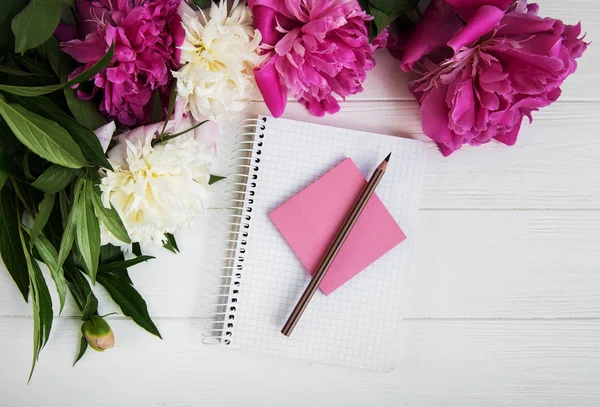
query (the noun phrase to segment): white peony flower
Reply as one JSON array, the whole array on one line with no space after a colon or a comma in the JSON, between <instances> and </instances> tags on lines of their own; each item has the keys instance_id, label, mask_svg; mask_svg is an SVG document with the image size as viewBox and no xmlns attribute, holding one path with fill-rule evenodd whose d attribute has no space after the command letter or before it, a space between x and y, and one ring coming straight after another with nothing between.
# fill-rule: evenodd
<instances>
[{"instance_id":1,"label":"white peony flower","mask_svg":"<svg viewBox=\"0 0 600 407\"><path fill-rule=\"evenodd\" d=\"M208 19L202 10L194 11L183 0L178 10L185 32L185 38L181 48L181 68L172 74L177 80L178 98L184 102L184 111L189 111L197 121L202 115L212 120L228 116L245 108L250 94L255 86L253 70L260 62L258 47L261 40L260 32L254 29L249 8L236 0L228 13L226 0L218 4L212 3Z\"/></svg>"},{"instance_id":2,"label":"white peony flower","mask_svg":"<svg viewBox=\"0 0 600 407\"><path fill-rule=\"evenodd\" d=\"M101 180L102 202L108 208L112 204L119 214L133 242L160 245L165 239L164 234L174 232L192 225L204 208L204 201L209 191L210 166L214 153L211 136L216 130L216 124L208 122L198 128L170 140L158 143L153 148L152 140L159 135L162 129L162 123L139 127L118 136L118 144L108 152L108 158L115 171L105 171ZM196 122L189 118L169 121L167 127L167 132L171 134L190 129ZM114 237L105 227L101 225L102 244L126 245Z\"/></svg>"}]
</instances>

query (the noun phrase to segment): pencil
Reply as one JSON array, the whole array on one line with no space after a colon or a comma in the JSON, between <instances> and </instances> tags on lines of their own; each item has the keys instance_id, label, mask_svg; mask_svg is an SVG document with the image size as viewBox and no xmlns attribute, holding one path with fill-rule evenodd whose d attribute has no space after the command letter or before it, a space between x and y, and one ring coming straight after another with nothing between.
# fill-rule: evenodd
<instances>
[{"instance_id":1,"label":"pencil","mask_svg":"<svg viewBox=\"0 0 600 407\"><path fill-rule=\"evenodd\" d=\"M391 154L391 152L377 168L366 185L332 243L322 260L318 268L283 327L281 332L285 335L289 337L318 288L320 284L343 245L382 178L386 170Z\"/></svg>"}]
</instances>

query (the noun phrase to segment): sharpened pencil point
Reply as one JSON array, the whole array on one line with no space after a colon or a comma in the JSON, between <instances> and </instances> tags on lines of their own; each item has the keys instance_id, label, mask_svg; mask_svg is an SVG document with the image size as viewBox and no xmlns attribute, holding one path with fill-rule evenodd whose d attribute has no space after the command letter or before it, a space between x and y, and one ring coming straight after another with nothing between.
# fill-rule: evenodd
<instances>
[{"instance_id":1,"label":"sharpened pencil point","mask_svg":"<svg viewBox=\"0 0 600 407\"><path fill-rule=\"evenodd\" d=\"M385 159L386 162L389 162L391 155L391 151Z\"/></svg>"}]
</instances>

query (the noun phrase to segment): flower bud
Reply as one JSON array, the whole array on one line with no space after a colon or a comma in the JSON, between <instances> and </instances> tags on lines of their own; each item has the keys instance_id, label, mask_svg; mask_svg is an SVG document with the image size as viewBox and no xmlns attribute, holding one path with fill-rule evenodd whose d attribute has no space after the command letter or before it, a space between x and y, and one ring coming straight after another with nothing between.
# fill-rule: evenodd
<instances>
[{"instance_id":1,"label":"flower bud","mask_svg":"<svg viewBox=\"0 0 600 407\"><path fill-rule=\"evenodd\" d=\"M90 320L84 321L81 327L81 331L90 346L97 351L103 351L106 349L114 347L114 335L108 323L100 316L93 316Z\"/></svg>"}]
</instances>

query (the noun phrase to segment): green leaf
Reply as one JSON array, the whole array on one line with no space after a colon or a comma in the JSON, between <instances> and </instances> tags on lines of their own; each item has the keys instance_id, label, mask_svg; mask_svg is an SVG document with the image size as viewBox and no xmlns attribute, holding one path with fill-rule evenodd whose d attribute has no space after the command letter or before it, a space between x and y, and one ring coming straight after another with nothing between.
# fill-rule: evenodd
<instances>
[{"instance_id":1,"label":"green leaf","mask_svg":"<svg viewBox=\"0 0 600 407\"><path fill-rule=\"evenodd\" d=\"M90 129L96 129L107 123L104 117L98 112L98 107L90 100L80 100L76 95L74 89L67 87L62 89L69 109L78 123ZM52 37L38 49L45 56L53 70L61 81L67 81L69 75L73 69L73 60L65 53L61 51L57 39Z\"/></svg>"},{"instance_id":2,"label":"green leaf","mask_svg":"<svg viewBox=\"0 0 600 407\"><path fill-rule=\"evenodd\" d=\"M45 194L44 197L40 203L37 216L36 215L32 229L30 240L31 239L31 244L35 244L37 238L47 223L55 203L55 195L52 193L48 194Z\"/></svg>"},{"instance_id":3,"label":"green leaf","mask_svg":"<svg viewBox=\"0 0 600 407\"><path fill-rule=\"evenodd\" d=\"M14 58L20 65L24 67L30 72L39 76L53 78L50 71L46 69L40 60L36 60L31 58L27 55L15 55Z\"/></svg>"},{"instance_id":4,"label":"green leaf","mask_svg":"<svg viewBox=\"0 0 600 407\"><path fill-rule=\"evenodd\" d=\"M79 123L90 129L96 129L106 124L107 122L105 118L98 112L98 108L91 100L82 100L76 97L74 89L69 88L64 88L64 92L68 107L75 118Z\"/></svg>"},{"instance_id":5,"label":"green leaf","mask_svg":"<svg viewBox=\"0 0 600 407\"><path fill-rule=\"evenodd\" d=\"M26 72L8 67L2 66L0 64L0 72L2 72L10 75L27 77L34 76L47 76L47 75L32 73Z\"/></svg>"},{"instance_id":6,"label":"green leaf","mask_svg":"<svg viewBox=\"0 0 600 407\"><path fill-rule=\"evenodd\" d=\"M80 270L79 271L69 259L64 265L63 268L65 272L65 276L69 290L73 297L78 308L82 311L85 307L89 294L94 295L88 281Z\"/></svg>"},{"instance_id":7,"label":"green leaf","mask_svg":"<svg viewBox=\"0 0 600 407\"><path fill-rule=\"evenodd\" d=\"M0 10L0 54L8 53L13 51L14 37L11 28L11 22L15 15L19 13L27 4L28 0L2 0Z\"/></svg>"},{"instance_id":8,"label":"green leaf","mask_svg":"<svg viewBox=\"0 0 600 407\"><path fill-rule=\"evenodd\" d=\"M210 174L209 185L211 185L221 180L226 178L225 176L221 176Z\"/></svg>"},{"instance_id":9,"label":"green leaf","mask_svg":"<svg viewBox=\"0 0 600 407\"><path fill-rule=\"evenodd\" d=\"M358 2L363 11L364 11L369 14L369 1L367 0L358 0Z\"/></svg>"},{"instance_id":10,"label":"green leaf","mask_svg":"<svg viewBox=\"0 0 600 407\"><path fill-rule=\"evenodd\" d=\"M167 111L166 119L165 120L160 134L158 138L163 137L168 122L173 114L177 95L177 84L176 80L174 80L171 86L171 90L169 99L169 103Z\"/></svg>"},{"instance_id":11,"label":"green leaf","mask_svg":"<svg viewBox=\"0 0 600 407\"><path fill-rule=\"evenodd\" d=\"M132 245L132 253L137 256L142 256L141 248L139 242L134 242Z\"/></svg>"},{"instance_id":12,"label":"green leaf","mask_svg":"<svg viewBox=\"0 0 600 407\"><path fill-rule=\"evenodd\" d=\"M372 6L371 5L370 10L371 14L374 18L372 22L377 30L371 36L375 37L385 28L391 24L399 15L389 15L378 9Z\"/></svg>"},{"instance_id":13,"label":"green leaf","mask_svg":"<svg viewBox=\"0 0 600 407\"><path fill-rule=\"evenodd\" d=\"M124 315L131 317L138 325L150 333L157 336L162 339L162 338L157 328L149 316L146 303L142 297L128 281L114 273L103 273L98 275L98 282L105 287L111 297L120 307Z\"/></svg>"},{"instance_id":14,"label":"green leaf","mask_svg":"<svg viewBox=\"0 0 600 407\"><path fill-rule=\"evenodd\" d=\"M34 348L32 365L28 381L30 381L36 364L39 358L39 354L47 342L50 334L53 317L52 303L49 291L38 264L31 254L29 248L30 246L28 240L19 226L19 232L22 250L25 256L31 286L34 327Z\"/></svg>"},{"instance_id":15,"label":"green leaf","mask_svg":"<svg viewBox=\"0 0 600 407\"><path fill-rule=\"evenodd\" d=\"M90 292L86 300L85 306L83 310L82 311L82 321L90 320L93 316L97 314L98 305L98 301L97 299L92 292Z\"/></svg>"},{"instance_id":16,"label":"green leaf","mask_svg":"<svg viewBox=\"0 0 600 407\"><path fill-rule=\"evenodd\" d=\"M114 43L105 55L96 63L88 69L65 83L52 85L28 87L22 86L6 85L0 84L0 89L18 96L23 96L28 97L39 96L53 92L86 81L95 75L107 66L111 61L114 51Z\"/></svg>"},{"instance_id":17,"label":"green leaf","mask_svg":"<svg viewBox=\"0 0 600 407\"><path fill-rule=\"evenodd\" d=\"M88 342L86 338L82 334L80 341L80 345L78 353L76 358L73 364L73 366L82 358L86 351L88 347Z\"/></svg>"},{"instance_id":18,"label":"green leaf","mask_svg":"<svg viewBox=\"0 0 600 407\"><path fill-rule=\"evenodd\" d=\"M75 176L65 168L57 165L52 165L37 178L31 185L35 188L49 194L56 193L66 188Z\"/></svg>"},{"instance_id":19,"label":"green leaf","mask_svg":"<svg viewBox=\"0 0 600 407\"><path fill-rule=\"evenodd\" d=\"M0 172L0 191L2 190L8 178L8 175L1 171Z\"/></svg>"},{"instance_id":20,"label":"green leaf","mask_svg":"<svg viewBox=\"0 0 600 407\"><path fill-rule=\"evenodd\" d=\"M71 252L75 238L76 231L79 214L79 205L74 203L68 215L61 241L59 250L58 263L59 267L63 265ZM83 184L83 182L80 178L75 185L74 198L74 202L76 203L79 198ZM61 209L64 217L65 207L64 199L61 199Z\"/></svg>"},{"instance_id":21,"label":"green leaf","mask_svg":"<svg viewBox=\"0 0 600 407\"><path fill-rule=\"evenodd\" d=\"M11 130L3 120L0 120L0 170L8 175L21 181L26 181L25 176L16 159L22 155L17 152L17 149L22 146L14 136Z\"/></svg>"},{"instance_id":22,"label":"green leaf","mask_svg":"<svg viewBox=\"0 0 600 407\"><path fill-rule=\"evenodd\" d=\"M23 54L27 50L34 48L42 44L52 36L59 22L61 13L61 6L59 1L55 0L30 0L29 4L18 14L12 19L12 30L16 38L15 52Z\"/></svg>"},{"instance_id":23,"label":"green leaf","mask_svg":"<svg viewBox=\"0 0 600 407\"><path fill-rule=\"evenodd\" d=\"M78 207L77 211L78 217L76 229L76 243L82 258L84 267L93 284L95 283L98 267L101 243L100 236L100 230L98 218L96 216L92 201L93 193L91 180L84 180L84 185L78 200L75 201L74 207Z\"/></svg>"},{"instance_id":24,"label":"green leaf","mask_svg":"<svg viewBox=\"0 0 600 407\"><path fill-rule=\"evenodd\" d=\"M146 255L142 255L128 260L118 261L100 265L98 269L98 273L103 273L116 272L124 270L135 265L155 258L156 257Z\"/></svg>"},{"instance_id":25,"label":"green leaf","mask_svg":"<svg viewBox=\"0 0 600 407\"><path fill-rule=\"evenodd\" d=\"M101 246L100 253L100 265L114 262L124 260L124 256L122 251L120 247L109 244ZM99 271L100 267L99 265Z\"/></svg>"},{"instance_id":26,"label":"green leaf","mask_svg":"<svg viewBox=\"0 0 600 407\"><path fill-rule=\"evenodd\" d=\"M163 247L168 250L176 254L180 252L179 251L176 240L173 234L167 233L165 233L165 236L166 240L163 244Z\"/></svg>"},{"instance_id":27,"label":"green leaf","mask_svg":"<svg viewBox=\"0 0 600 407\"><path fill-rule=\"evenodd\" d=\"M113 262L115 261L119 261L124 259L123 252L120 247L112 245L110 243L100 247L100 265ZM100 266L99 266L97 271L100 271Z\"/></svg>"},{"instance_id":28,"label":"green leaf","mask_svg":"<svg viewBox=\"0 0 600 407\"><path fill-rule=\"evenodd\" d=\"M40 235L34 244L35 247L43 262L45 263L49 270L56 287L59 297L59 301L60 305L59 314L62 313L66 298L67 283L64 275L64 271L62 267L58 265L58 253L50 241L45 236Z\"/></svg>"},{"instance_id":29,"label":"green leaf","mask_svg":"<svg viewBox=\"0 0 600 407\"><path fill-rule=\"evenodd\" d=\"M3 188L0 192L0 254L7 270L13 279L26 302L28 301L29 289L30 284L29 279L26 260L21 246L19 233L21 214L17 212L15 205L15 197L12 191L7 188Z\"/></svg>"},{"instance_id":30,"label":"green leaf","mask_svg":"<svg viewBox=\"0 0 600 407\"><path fill-rule=\"evenodd\" d=\"M421 0L369 0L370 5L371 3L370 9L376 8L384 13L392 16L396 16L394 19L398 17L401 14L410 12L416 8L418 3Z\"/></svg>"},{"instance_id":31,"label":"green leaf","mask_svg":"<svg viewBox=\"0 0 600 407\"><path fill-rule=\"evenodd\" d=\"M197 5L200 9L204 9L210 7L210 6L212 2L211 0L192 0L193 3Z\"/></svg>"},{"instance_id":32,"label":"green leaf","mask_svg":"<svg viewBox=\"0 0 600 407\"><path fill-rule=\"evenodd\" d=\"M101 145L97 137L94 132L71 118L66 114L50 99L43 97L33 97L29 98L13 96L19 104L32 111L46 118L54 121L68 131L80 148L87 161L98 166L112 170L112 167L108 161Z\"/></svg>"},{"instance_id":33,"label":"green leaf","mask_svg":"<svg viewBox=\"0 0 600 407\"><path fill-rule=\"evenodd\" d=\"M93 191L91 193L91 197L92 203L100 221L117 239L125 243L131 243L131 240L127 231L119 215L110 202L111 208L106 208L101 201L97 188L93 187Z\"/></svg>"},{"instance_id":34,"label":"green leaf","mask_svg":"<svg viewBox=\"0 0 600 407\"><path fill-rule=\"evenodd\" d=\"M31 173L29 169L29 158L30 154L29 150L25 150L23 157L22 168L23 166L23 172L27 180L34 180L35 178Z\"/></svg>"},{"instance_id":35,"label":"green leaf","mask_svg":"<svg viewBox=\"0 0 600 407\"><path fill-rule=\"evenodd\" d=\"M152 108L150 120L150 123L157 123L161 121L162 119L162 106L160 98L160 94L158 90L157 89L154 93L152 103Z\"/></svg>"},{"instance_id":36,"label":"green leaf","mask_svg":"<svg viewBox=\"0 0 600 407\"><path fill-rule=\"evenodd\" d=\"M43 158L53 163L72 168L79 168L85 166L87 163L79 147L65 129L54 122L31 112L17 104L7 104L0 95L0 113L3 117L17 138L27 147L33 152Z\"/></svg>"}]
</instances>

